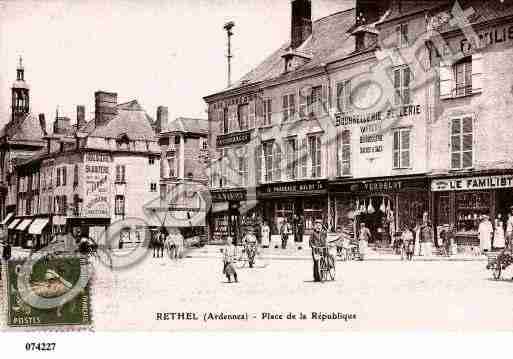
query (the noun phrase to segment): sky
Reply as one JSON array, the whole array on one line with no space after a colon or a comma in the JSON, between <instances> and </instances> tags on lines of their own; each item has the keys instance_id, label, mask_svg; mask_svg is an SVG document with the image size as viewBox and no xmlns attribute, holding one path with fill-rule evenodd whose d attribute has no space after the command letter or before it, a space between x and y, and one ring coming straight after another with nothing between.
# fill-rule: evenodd
<instances>
[{"instance_id":1,"label":"sky","mask_svg":"<svg viewBox=\"0 0 513 359\"><path fill-rule=\"evenodd\" d=\"M76 105L85 105L87 121L94 115L94 91L102 90L118 93L118 103L137 99L149 114L155 118L157 105L168 106L170 119L180 116L206 118L206 106L202 98L225 88L227 80L226 49L226 34L222 27L228 20L236 23L232 40L233 57L232 72L234 81L248 72L290 38L291 0L110 0L78 0L56 1L0 0L0 126L8 121L10 112L10 88L14 80L19 56L23 57L26 81L30 84L31 113L45 113L48 125L52 123L58 106L60 116L66 116L76 121ZM354 0L312 0L313 20L353 7Z\"/></svg>"}]
</instances>

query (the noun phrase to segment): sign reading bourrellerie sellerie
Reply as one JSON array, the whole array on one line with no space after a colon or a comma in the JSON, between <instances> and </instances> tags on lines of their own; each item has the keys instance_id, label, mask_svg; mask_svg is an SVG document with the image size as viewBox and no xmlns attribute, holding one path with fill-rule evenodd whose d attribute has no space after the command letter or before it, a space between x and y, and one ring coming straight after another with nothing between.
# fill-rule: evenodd
<instances>
[{"instance_id":1,"label":"sign reading bourrellerie sellerie","mask_svg":"<svg viewBox=\"0 0 513 359\"><path fill-rule=\"evenodd\" d=\"M245 201L247 197L247 193L246 190L226 190L224 191L211 191L211 198L212 202L238 201Z\"/></svg>"},{"instance_id":2,"label":"sign reading bourrellerie sellerie","mask_svg":"<svg viewBox=\"0 0 513 359\"><path fill-rule=\"evenodd\" d=\"M433 180L431 184L431 191L454 191L477 190L490 189L513 188L513 175L496 175L494 176L483 176L463 178L453 179L441 179Z\"/></svg>"},{"instance_id":3,"label":"sign reading bourrellerie sellerie","mask_svg":"<svg viewBox=\"0 0 513 359\"><path fill-rule=\"evenodd\" d=\"M216 147L220 147L237 144L245 144L249 142L250 142L251 136L251 132L249 131L245 131L247 132L236 133L217 136L216 141Z\"/></svg>"}]
</instances>

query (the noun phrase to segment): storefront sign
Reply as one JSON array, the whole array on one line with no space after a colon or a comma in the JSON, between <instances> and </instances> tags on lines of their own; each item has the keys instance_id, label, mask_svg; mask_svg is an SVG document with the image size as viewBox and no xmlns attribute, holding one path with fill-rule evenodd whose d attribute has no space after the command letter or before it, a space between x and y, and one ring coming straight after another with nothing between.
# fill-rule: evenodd
<instances>
[{"instance_id":1,"label":"storefront sign","mask_svg":"<svg viewBox=\"0 0 513 359\"><path fill-rule=\"evenodd\" d=\"M85 196L82 209L80 213L81 217L98 218L106 218L110 217L110 206L109 202L110 194L110 165L111 159L110 154L98 152L85 153L84 161L85 183Z\"/></svg>"},{"instance_id":2,"label":"storefront sign","mask_svg":"<svg viewBox=\"0 0 513 359\"><path fill-rule=\"evenodd\" d=\"M354 114L340 113L335 113L335 126L346 126L367 124L375 122L379 122L387 119L401 117L407 117L416 116L421 114L421 105L416 105L412 104L389 109L386 111L381 111L369 113L358 113Z\"/></svg>"},{"instance_id":3,"label":"storefront sign","mask_svg":"<svg viewBox=\"0 0 513 359\"><path fill-rule=\"evenodd\" d=\"M408 190L428 190L428 182L427 178L422 178L420 179L396 179L369 181L363 181L354 183L334 183L332 189L338 192L374 193L375 192L379 193L388 192L398 192Z\"/></svg>"},{"instance_id":4,"label":"storefront sign","mask_svg":"<svg viewBox=\"0 0 513 359\"><path fill-rule=\"evenodd\" d=\"M257 189L257 195L274 194L281 194L279 193L288 194L306 194L314 192L323 191L327 189L326 182L320 181L312 181L308 182L302 182L284 183L264 185Z\"/></svg>"},{"instance_id":5,"label":"storefront sign","mask_svg":"<svg viewBox=\"0 0 513 359\"><path fill-rule=\"evenodd\" d=\"M212 202L238 201L244 201L246 200L247 194L246 190L229 190L225 191L212 191L211 194L211 198Z\"/></svg>"},{"instance_id":6,"label":"storefront sign","mask_svg":"<svg viewBox=\"0 0 513 359\"><path fill-rule=\"evenodd\" d=\"M221 109L229 106L246 104L255 99L256 99L256 94L252 94L248 95L244 95L235 97L217 102L213 104L213 109Z\"/></svg>"},{"instance_id":7,"label":"storefront sign","mask_svg":"<svg viewBox=\"0 0 513 359\"><path fill-rule=\"evenodd\" d=\"M499 175L495 176L484 176L464 178L454 179L445 179L433 180L431 186L431 191L455 191L478 190L490 189L511 188L513 187L513 175Z\"/></svg>"},{"instance_id":8,"label":"storefront sign","mask_svg":"<svg viewBox=\"0 0 513 359\"><path fill-rule=\"evenodd\" d=\"M245 131L247 132L229 134L217 136L216 141L216 147L220 147L237 144L245 144L249 142L250 142L251 136L251 132L249 131Z\"/></svg>"},{"instance_id":9,"label":"storefront sign","mask_svg":"<svg viewBox=\"0 0 513 359\"><path fill-rule=\"evenodd\" d=\"M488 30L481 32L477 34L478 39L475 40L475 44L481 49L486 47L505 42L513 42L513 25L508 25L502 27L496 28L492 28ZM460 43L460 49L462 53L468 53L473 50L471 42L465 36Z\"/></svg>"}]
</instances>

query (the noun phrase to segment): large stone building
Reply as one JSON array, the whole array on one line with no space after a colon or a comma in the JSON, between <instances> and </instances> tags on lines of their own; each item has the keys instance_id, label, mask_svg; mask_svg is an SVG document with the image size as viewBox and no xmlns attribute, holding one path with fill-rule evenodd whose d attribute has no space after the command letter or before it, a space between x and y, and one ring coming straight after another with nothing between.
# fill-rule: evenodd
<instances>
[{"instance_id":1,"label":"large stone building","mask_svg":"<svg viewBox=\"0 0 513 359\"><path fill-rule=\"evenodd\" d=\"M353 218L368 223L375 241L389 242L395 233L428 217L437 229L443 225L454 225L458 233L457 242L462 245L476 243L477 218L482 214L505 216L511 201L510 150L511 79L508 58L511 54L513 5L499 1L356 1L357 7L311 22L311 0L294 0L292 4L291 39L233 86L204 98L209 107L212 152L211 179L213 210L210 229L212 239L241 235L236 230L249 218L270 222L272 233L277 234L285 218L297 225L300 234L308 234L315 219L321 219L331 231L348 226Z\"/></svg>"}]
</instances>

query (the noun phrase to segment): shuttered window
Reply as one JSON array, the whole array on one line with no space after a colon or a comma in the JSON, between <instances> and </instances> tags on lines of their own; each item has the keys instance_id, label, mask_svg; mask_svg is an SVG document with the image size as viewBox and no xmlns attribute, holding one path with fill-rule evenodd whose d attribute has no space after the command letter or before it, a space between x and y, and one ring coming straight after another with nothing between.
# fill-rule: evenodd
<instances>
[{"instance_id":1,"label":"shuttered window","mask_svg":"<svg viewBox=\"0 0 513 359\"><path fill-rule=\"evenodd\" d=\"M350 101L351 92L351 84L350 80L347 80L337 83L337 111L342 112L348 111L350 108L351 99Z\"/></svg>"},{"instance_id":2,"label":"shuttered window","mask_svg":"<svg viewBox=\"0 0 513 359\"><path fill-rule=\"evenodd\" d=\"M393 145L393 165L394 169L409 168L411 167L411 139L410 137L411 133L410 129L400 129L395 131L394 130Z\"/></svg>"},{"instance_id":3,"label":"shuttered window","mask_svg":"<svg viewBox=\"0 0 513 359\"><path fill-rule=\"evenodd\" d=\"M402 23L404 24L401 24L396 27L396 31L398 38L398 47L407 47L409 42L408 35L408 24L406 23Z\"/></svg>"},{"instance_id":4,"label":"shuttered window","mask_svg":"<svg viewBox=\"0 0 513 359\"><path fill-rule=\"evenodd\" d=\"M267 182L271 182L273 179L273 148L274 142L267 142L263 144L264 166L264 181Z\"/></svg>"},{"instance_id":5,"label":"shuttered window","mask_svg":"<svg viewBox=\"0 0 513 359\"><path fill-rule=\"evenodd\" d=\"M395 105L410 104L411 100L410 93L410 89L411 73L409 67L405 66L400 67L394 70L394 86L395 94L394 99Z\"/></svg>"},{"instance_id":6,"label":"shuttered window","mask_svg":"<svg viewBox=\"0 0 513 359\"><path fill-rule=\"evenodd\" d=\"M285 122L294 120L295 116L295 95L293 94L283 95L283 103L282 107L283 117L283 121Z\"/></svg>"},{"instance_id":7,"label":"shuttered window","mask_svg":"<svg viewBox=\"0 0 513 359\"><path fill-rule=\"evenodd\" d=\"M466 117L461 119L459 118L452 119L451 124L451 169L460 169L471 168L473 165L473 122L471 117Z\"/></svg>"},{"instance_id":8,"label":"shuttered window","mask_svg":"<svg viewBox=\"0 0 513 359\"><path fill-rule=\"evenodd\" d=\"M343 130L338 134L337 143L337 170L338 176L347 176L351 174L351 157L350 130Z\"/></svg>"},{"instance_id":9,"label":"shuttered window","mask_svg":"<svg viewBox=\"0 0 513 359\"><path fill-rule=\"evenodd\" d=\"M298 148L297 144L298 144L297 138L289 138L286 142L286 157L287 165L286 163L287 173L287 179L292 180L296 179L298 176Z\"/></svg>"},{"instance_id":10,"label":"shuttered window","mask_svg":"<svg viewBox=\"0 0 513 359\"><path fill-rule=\"evenodd\" d=\"M455 91L455 96L461 96L468 95L472 94L472 61L471 57L468 57L454 65L454 74L456 86Z\"/></svg>"},{"instance_id":11,"label":"shuttered window","mask_svg":"<svg viewBox=\"0 0 513 359\"><path fill-rule=\"evenodd\" d=\"M263 124L264 126L268 126L272 124L272 99L268 98L270 99L264 99L263 102Z\"/></svg>"},{"instance_id":12,"label":"shuttered window","mask_svg":"<svg viewBox=\"0 0 513 359\"><path fill-rule=\"evenodd\" d=\"M311 167L311 178L321 177L321 136L310 136L308 139L309 154Z\"/></svg>"},{"instance_id":13,"label":"shuttered window","mask_svg":"<svg viewBox=\"0 0 513 359\"><path fill-rule=\"evenodd\" d=\"M239 105L237 110L238 122L239 129L242 131L247 130L249 125L249 107L248 103L243 105Z\"/></svg>"}]
</instances>

